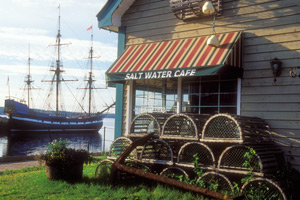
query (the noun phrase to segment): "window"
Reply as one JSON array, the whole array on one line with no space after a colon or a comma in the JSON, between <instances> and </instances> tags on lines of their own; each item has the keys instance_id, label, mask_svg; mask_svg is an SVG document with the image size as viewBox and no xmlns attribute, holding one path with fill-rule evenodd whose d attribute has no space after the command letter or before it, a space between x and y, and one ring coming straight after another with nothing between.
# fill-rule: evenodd
<instances>
[{"instance_id":1,"label":"window","mask_svg":"<svg viewBox=\"0 0 300 200\"><path fill-rule=\"evenodd\" d=\"M134 112L133 116L142 113L165 112L176 112L177 106L177 83L176 79L156 79L154 80L136 80L134 86L134 95L133 112Z\"/></svg>"},{"instance_id":2,"label":"window","mask_svg":"<svg viewBox=\"0 0 300 200\"><path fill-rule=\"evenodd\" d=\"M194 113L201 114L229 113L237 114L237 86L238 82L237 79L225 79L218 76L214 76L212 77L196 77L183 80L182 88L183 90L183 94L182 112Z\"/></svg>"}]
</instances>

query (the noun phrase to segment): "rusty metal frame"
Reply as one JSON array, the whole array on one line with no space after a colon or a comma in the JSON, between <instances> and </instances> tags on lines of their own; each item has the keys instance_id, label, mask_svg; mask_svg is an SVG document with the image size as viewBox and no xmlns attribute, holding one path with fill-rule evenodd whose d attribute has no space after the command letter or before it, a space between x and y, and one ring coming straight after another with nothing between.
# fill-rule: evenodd
<instances>
[{"instance_id":1,"label":"rusty metal frame","mask_svg":"<svg viewBox=\"0 0 300 200\"><path fill-rule=\"evenodd\" d=\"M227 195L212 191L206 189L182 182L169 178L161 176L151 173L140 170L135 168L129 167L125 165L124 164L126 157L130 154L132 150L138 146L142 145L149 140L154 136L154 132L147 134L143 137L135 141L131 144L128 147L122 154L114 163L112 166L111 173L111 179L112 183L114 183L118 171L120 171L128 173L139 176L143 178L144 178L173 186L186 190L193 192L198 193L215 198L220 199L227 199L231 198Z\"/></svg>"}]
</instances>

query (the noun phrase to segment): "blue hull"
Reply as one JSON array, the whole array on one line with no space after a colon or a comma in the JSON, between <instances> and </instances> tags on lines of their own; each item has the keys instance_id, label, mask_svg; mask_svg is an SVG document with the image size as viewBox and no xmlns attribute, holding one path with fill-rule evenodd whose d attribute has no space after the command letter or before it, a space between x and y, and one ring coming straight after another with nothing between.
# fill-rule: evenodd
<instances>
[{"instance_id":1,"label":"blue hull","mask_svg":"<svg viewBox=\"0 0 300 200\"><path fill-rule=\"evenodd\" d=\"M39 112L35 112L34 110L28 108L27 105L9 99L5 101L5 110L6 114L10 116L8 125L11 132L17 132L98 132L103 125L103 119L101 115L99 115L88 117L69 118L67 117L53 116Z\"/></svg>"}]
</instances>

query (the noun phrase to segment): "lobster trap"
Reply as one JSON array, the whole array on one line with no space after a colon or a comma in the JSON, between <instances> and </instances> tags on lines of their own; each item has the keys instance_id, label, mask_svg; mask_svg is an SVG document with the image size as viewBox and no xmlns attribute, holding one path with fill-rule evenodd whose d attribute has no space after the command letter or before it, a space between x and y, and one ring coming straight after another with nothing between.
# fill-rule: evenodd
<instances>
[{"instance_id":1,"label":"lobster trap","mask_svg":"<svg viewBox=\"0 0 300 200\"><path fill-rule=\"evenodd\" d=\"M172 185L174 183L170 179L177 181L189 180L202 174L197 183L218 192L211 194L226 199L226 192L233 193L232 181L238 181L240 186L243 186L243 193L251 193L250 189L260 188L261 182L272 190L272 195L280 197L279 199L286 199L281 189L276 183L266 179L272 173L279 169L280 163L284 163L284 157L282 151L273 141L271 137L268 124L262 119L255 117L250 117L225 114L208 115L188 114L143 113L135 117L131 123L130 130L127 137L120 137L113 142L110 149L110 156L107 160L102 162L102 165L109 166L113 163L119 163L118 169L124 172L133 174L153 180L158 180ZM243 185L241 180L249 176L249 172L255 178L251 185ZM153 133L151 138L145 139L150 132ZM180 187L185 184L175 183ZM191 191L199 191L196 187ZM139 143L133 146L135 142ZM126 152L130 148L130 152Z\"/></svg>"},{"instance_id":2,"label":"lobster trap","mask_svg":"<svg viewBox=\"0 0 300 200\"><path fill-rule=\"evenodd\" d=\"M278 164L277 160L275 156L272 152L267 150L267 148L257 146L253 148L249 146L243 145L233 145L228 147L224 150L219 158L218 165L218 170L223 172L227 172L241 174L245 174L249 173L249 167L253 168L252 169L252 173L258 176L263 176L268 173L275 172L278 168ZM267 151L263 151L264 148Z\"/></svg>"},{"instance_id":3,"label":"lobster trap","mask_svg":"<svg viewBox=\"0 0 300 200\"><path fill-rule=\"evenodd\" d=\"M110 146L110 150L108 156L108 157L110 160L114 160L118 158L124 151L132 142L133 141L126 137L120 137L115 140L114 140ZM137 158L137 152L136 150L131 152L130 157L135 158Z\"/></svg>"},{"instance_id":4,"label":"lobster trap","mask_svg":"<svg viewBox=\"0 0 300 200\"><path fill-rule=\"evenodd\" d=\"M199 184L209 188L210 186L211 188L209 189L222 193L227 193L228 191L232 193L233 193L233 187L231 181L224 175L217 172L207 172L200 177L197 181Z\"/></svg>"},{"instance_id":5,"label":"lobster trap","mask_svg":"<svg viewBox=\"0 0 300 200\"><path fill-rule=\"evenodd\" d=\"M252 200L260 199L279 200L285 200L287 199L283 191L279 185L273 181L269 179L263 178L256 178L247 182L242 186L241 193L246 194L247 198L247 199Z\"/></svg>"},{"instance_id":6,"label":"lobster trap","mask_svg":"<svg viewBox=\"0 0 300 200\"><path fill-rule=\"evenodd\" d=\"M182 180L190 178L189 177L189 176L182 168L176 167L168 167L164 169L163 169L160 174L162 176L170 178L175 179L182 181Z\"/></svg>"},{"instance_id":7,"label":"lobster trap","mask_svg":"<svg viewBox=\"0 0 300 200\"><path fill-rule=\"evenodd\" d=\"M161 136L162 139L170 139L187 140L191 140L198 141L201 136L201 132L204 124L209 115L184 114L174 114L168 118L163 125Z\"/></svg>"},{"instance_id":8,"label":"lobster trap","mask_svg":"<svg viewBox=\"0 0 300 200\"><path fill-rule=\"evenodd\" d=\"M177 18L181 20L185 20L197 18L204 16L202 9L203 6L206 1L204 0L170 0L170 6L172 11ZM221 15L222 9L222 0L212 0L212 3L215 9L215 11L217 15Z\"/></svg>"},{"instance_id":9,"label":"lobster trap","mask_svg":"<svg viewBox=\"0 0 300 200\"><path fill-rule=\"evenodd\" d=\"M142 150L140 157L140 161L147 164L156 164L169 165L173 165L174 162L173 151L169 144L166 142L162 140L158 139L153 139L145 144Z\"/></svg>"},{"instance_id":10,"label":"lobster trap","mask_svg":"<svg viewBox=\"0 0 300 200\"><path fill-rule=\"evenodd\" d=\"M154 132L157 136L158 135L162 132L162 127L164 123L171 114L163 113L153 113L151 114L147 113L143 113L138 115L132 120L130 127L130 130L128 134L128 137L133 138L137 137L141 137L150 132Z\"/></svg>"},{"instance_id":11,"label":"lobster trap","mask_svg":"<svg viewBox=\"0 0 300 200\"><path fill-rule=\"evenodd\" d=\"M215 158L213 153L210 148L206 145L202 143L198 142L191 142L184 144L180 149L177 159L177 165L184 167L194 168L195 166L206 169L210 169L210 170L215 168Z\"/></svg>"},{"instance_id":12,"label":"lobster trap","mask_svg":"<svg viewBox=\"0 0 300 200\"><path fill-rule=\"evenodd\" d=\"M260 143L269 142L272 140L268 124L262 119L255 117L250 117L234 115L224 114L216 114L209 118L206 122L203 129L202 134L200 141L204 142L225 143Z\"/></svg>"}]
</instances>

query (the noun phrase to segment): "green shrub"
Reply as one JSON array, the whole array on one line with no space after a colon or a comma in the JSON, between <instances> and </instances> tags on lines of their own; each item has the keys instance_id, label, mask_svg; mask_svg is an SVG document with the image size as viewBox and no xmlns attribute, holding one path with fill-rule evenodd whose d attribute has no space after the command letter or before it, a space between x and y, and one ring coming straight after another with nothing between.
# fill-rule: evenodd
<instances>
[{"instance_id":1,"label":"green shrub","mask_svg":"<svg viewBox=\"0 0 300 200\"><path fill-rule=\"evenodd\" d=\"M41 161L45 161L47 165L51 166L56 165L69 166L78 163L83 163L87 164L92 162L93 161L93 157L88 153L88 151L82 149L76 150L77 149L68 148L68 146L69 142L61 139L59 141L55 140L50 143L47 147L47 148L46 152L40 154L37 158Z\"/></svg>"}]
</instances>

